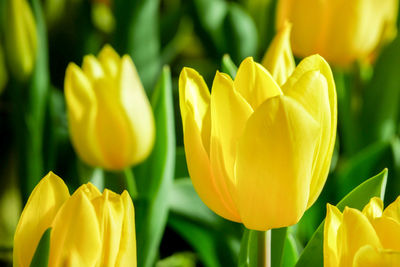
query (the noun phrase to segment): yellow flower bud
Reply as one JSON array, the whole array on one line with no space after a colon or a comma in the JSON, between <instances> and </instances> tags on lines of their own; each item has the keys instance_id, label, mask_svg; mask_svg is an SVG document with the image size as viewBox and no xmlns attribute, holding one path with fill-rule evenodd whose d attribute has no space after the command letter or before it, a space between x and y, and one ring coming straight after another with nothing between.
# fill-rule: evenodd
<instances>
[{"instance_id":1,"label":"yellow flower bud","mask_svg":"<svg viewBox=\"0 0 400 267\"><path fill-rule=\"evenodd\" d=\"M234 80L224 73L217 72L210 93L203 79L195 70L188 68L182 70L179 81L180 99L186 157L189 171L195 189L207 206L220 216L233 221L242 222L248 229L265 230L296 224L306 209L312 205L319 195L326 180L335 141L337 114L335 86L330 68L323 58L317 55L304 59L289 77L281 77L286 81L281 87L262 65L254 62L252 58L245 59L241 64ZM275 49L276 53L280 53L286 49ZM272 58L282 58L278 55Z\"/></svg>"},{"instance_id":2,"label":"yellow flower bud","mask_svg":"<svg viewBox=\"0 0 400 267\"><path fill-rule=\"evenodd\" d=\"M381 44L391 40L396 34L396 20L399 0L355 0L349 1L343 0L331 1L309 0L300 1L288 0L279 0L277 8L277 24L278 28L282 26L286 20L290 21L293 25L292 44L294 54L300 57L303 57L318 53L331 63L343 66L350 64L357 59L363 59L369 57Z\"/></svg>"},{"instance_id":3,"label":"yellow flower bud","mask_svg":"<svg viewBox=\"0 0 400 267\"><path fill-rule=\"evenodd\" d=\"M129 194L125 191L120 195L105 189L102 195L95 186L90 183L80 186L71 197L63 180L51 172L42 179L33 191L22 213L15 233L13 254L14 266L22 267L29 266L40 239L46 229L51 228L49 259L49 266L136 266L136 243L134 213L134 208Z\"/></svg>"},{"instance_id":4,"label":"yellow flower bud","mask_svg":"<svg viewBox=\"0 0 400 267\"><path fill-rule=\"evenodd\" d=\"M327 204L327 214L324 227L324 266L328 267L345 266L353 266L357 267L368 266L379 266L383 267L396 266L400 266L400 244L398 240L400 239L400 197L383 211L383 203L381 199L374 197L370 201L364 208L362 212L355 209L346 207L343 214L334 206Z\"/></svg>"},{"instance_id":5,"label":"yellow flower bud","mask_svg":"<svg viewBox=\"0 0 400 267\"><path fill-rule=\"evenodd\" d=\"M122 58L108 45L102 49L97 58L92 55L85 56L83 62L82 69L73 63L70 63L66 71L65 84L65 92L68 111L69 128L73 146L83 161L92 166L98 166L111 170L120 170L143 161L150 153L154 144L155 130L154 118L151 107L135 67L130 57L126 54Z\"/></svg>"},{"instance_id":6,"label":"yellow flower bud","mask_svg":"<svg viewBox=\"0 0 400 267\"><path fill-rule=\"evenodd\" d=\"M35 62L36 57L37 41L36 25L33 14L28 2L25 0L7 0L5 16L6 22L4 29L5 33L5 46L11 71L14 76L21 80L26 80L31 75Z\"/></svg>"}]
</instances>

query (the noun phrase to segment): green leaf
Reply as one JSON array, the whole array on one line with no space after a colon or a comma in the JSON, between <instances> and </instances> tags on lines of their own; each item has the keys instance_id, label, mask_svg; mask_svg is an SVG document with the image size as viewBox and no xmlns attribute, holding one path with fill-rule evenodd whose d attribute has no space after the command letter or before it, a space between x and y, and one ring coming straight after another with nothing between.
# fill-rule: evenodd
<instances>
[{"instance_id":1,"label":"green leaf","mask_svg":"<svg viewBox=\"0 0 400 267\"><path fill-rule=\"evenodd\" d=\"M338 209L342 211L346 206L361 210L369 201L373 197L379 197L384 200L384 195L386 186L387 178L387 169L384 169L381 173L367 180L357 187L341 200L337 205ZM298 261L295 267L310 266L323 266L323 236L324 220L315 232L302 252Z\"/></svg>"},{"instance_id":2,"label":"green leaf","mask_svg":"<svg viewBox=\"0 0 400 267\"><path fill-rule=\"evenodd\" d=\"M281 265L283 258L284 249L288 233L287 234L288 227L283 227L285 228L281 228L273 229L271 231L271 266L276 267L282 266Z\"/></svg>"},{"instance_id":3,"label":"green leaf","mask_svg":"<svg viewBox=\"0 0 400 267\"><path fill-rule=\"evenodd\" d=\"M47 267L48 265L49 254L50 248L50 240L51 228L48 228L44 233L41 238L39 242L31 262L30 267Z\"/></svg>"},{"instance_id":4,"label":"green leaf","mask_svg":"<svg viewBox=\"0 0 400 267\"><path fill-rule=\"evenodd\" d=\"M239 250L239 241L233 237L225 233L223 229L215 230L209 228L194 221L182 217L175 214L171 214L168 221L169 225L187 241L195 250L199 254L199 258L206 267L213 267L236 266L236 256Z\"/></svg>"},{"instance_id":5,"label":"green leaf","mask_svg":"<svg viewBox=\"0 0 400 267\"><path fill-rule=\"evenodd\" d=\"M173 181L175 161L175 130L173 100L170 71L168 67L164 67L161 77L154 92L152 100L156 126L156 138L153 150L149 158L140 166L135 170L136 178L139 194L139 199L135 202L136 218L136 225L138 256L138 266L148 267L154 265L163 233L166 225L169 207L167 199Z\"/></svg>"},{"instance_id":6,"label":"green leaf","mask_svg":"<svg viewBox=\"0 0 400 267\"><path fill-rule=\"evenodd\" d=\"M229 54L225 54L222 58L221 67L222 68L222 72L226 73L230 75L232 79L234 79L236 75L238 67L237 69L237 67L233 62Z\"/></svg>"},{"instance_id":7,"label":"green leaf","mask_svg":"<svg viewBox=\"0 0 400 267\"><path fill-rule=\"evenodd\" d=\"M363 136L367 144L378 140L389 140L395 135L398 125L400 105L400 75L398 75L400 67L400 36L397 36L397 38L383 50L375 65L373 78L365 89L365 94L361 120L363 128Z\"/></svg>"},{"instance_id":8,"label":"green leaf","mask_svg":"<svg viewBox=\"0 0 400 267\"><path fill-rule=\"evenodd\" d=\"M283 253L282 257L282 261L281 265L277 265L275 266L290 267L295 266L296 263L298 259L299 254L298 253L296 241L294 237L291 233L288 233L286 238L285 240Z\"/></svg>"},{"instance_id":9,"label":"green leaf","mask_svg":"<svg viewBox=\"0 0 400 267\"><path fill-rule=\"evenodd\" d=\"M114 2L116 23L115 34L115 44L116 48L119 52L128 53L132 58L138 70L142 82L147 92L153 87L161 68L160 53L159 13L160 0L138 0L134 1L128 0L117 0Z\"/></svg>"}]
</instances>

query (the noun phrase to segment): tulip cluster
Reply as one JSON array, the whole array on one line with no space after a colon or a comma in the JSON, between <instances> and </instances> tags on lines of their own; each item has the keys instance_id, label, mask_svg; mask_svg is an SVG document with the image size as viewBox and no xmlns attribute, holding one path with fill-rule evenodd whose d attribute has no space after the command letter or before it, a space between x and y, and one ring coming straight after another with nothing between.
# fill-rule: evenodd
<instances>
[{"instance_id":1,"label":"tulip cluster","mask_svg":"<svg viewBox=\"0 0 400 267\"><path fill-rule=\"evenodd\" d=\"M119 195L107 189L101 194L96 187L89 183L81 186L70 196L67 188L62 179L50 172L34 189L23 211L16 230L14 240L14 266L29 267L40 239L46 229L51 228L51 234L49 256L49 266L136 266L136 248L134 210L131 198L126 191Z\"/></svg>"},{"instance_id":2,"label":"tulip cluster","mask_svg":"<svg viewBox=\"0 0 400 267\"><path fill-rule=\"evenodd\" d=\"M383 210L383 203L381 199L375 197L363 208L362 212L356 209L345 207L343 214L334 206L327 204L327 214L324 229L324 264L326 267L347 266L353 266L357 267L368 266L398 266L400 263L400 197L394 202Z\"/></svg>"}]
</instances>

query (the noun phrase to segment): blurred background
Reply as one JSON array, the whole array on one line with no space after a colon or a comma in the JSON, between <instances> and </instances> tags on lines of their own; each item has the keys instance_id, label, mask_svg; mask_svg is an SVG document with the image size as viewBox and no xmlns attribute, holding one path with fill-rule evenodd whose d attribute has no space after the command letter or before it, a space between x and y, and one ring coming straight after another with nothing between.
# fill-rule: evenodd
<instances>
[{"instance_id":1,"label":"blurred background","mask_svg":"<svg viewBox=\"0 0 400 267\"><path fill-rule=\"evenodd\" d=\"M155 110L156 126L161 125L153 153L148 160L134 168L140 198L135 200L138 256L138 266L233 266L237 264L243 226L220 218L208 209L197 196L190 181L184 153L182 127L179 109L178 80L181 69L186 66L196 69L205 79L210 89L216 70L226 71L226 66L237 65L246 57L251 56L260 63L276 31L276 0L139 0L132 1L113 0L3 0L0 4L0 244L0 265L11 266L13 235L22 209L33 188L46 173L52 171L64 179L72 192L82 183L102 177L106 186L120 193L125 188L120 174L105 171L87 166L78 159L70 140L63 92L65 71L69 61L81 65L83 57L88 54L96 55L107 42L120 54L130 54L137 68L142 82ZM389 173L385 203L391 203L400 193L400 35L374 49L374 54L355 60L346 66L331 64L337 86L339 114L337 140L329 177L322 193L315 205L310 208L298 224L288 229L297 257L325 216L327 202L335 204L356 186L386 167ZM168 94L163 96L164 105L157 105L157 95L152 93L164 85ZM27 6L34 17L25 20L26 27L19 20ZM163 165L162 174L153 174L162 164L153 162L161 157ZM19 6L10 11L7 5L10 1Z\"/></svg>"}]
</instances>

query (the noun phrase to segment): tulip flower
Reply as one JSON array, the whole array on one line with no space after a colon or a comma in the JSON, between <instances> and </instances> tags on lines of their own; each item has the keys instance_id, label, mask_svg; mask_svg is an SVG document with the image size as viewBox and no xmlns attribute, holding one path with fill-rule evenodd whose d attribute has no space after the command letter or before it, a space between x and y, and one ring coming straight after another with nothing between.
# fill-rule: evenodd
<instances>
[{"instance_id":1,"label":"tulip flower","mask_svg":"<svg viewBox=\"0 0 400 267\"><path fill-rule=\"evenodd\" d=\"M344 0L336 1L329 1L309 0L303 1L283 0L279 0L277 8L277 26L281 27L287 20L293 23L292 45L294 54L300 57L303 57L318 53L326 59L330 63L342 66L348 65L358 59L363 59L370 56L384 43L393 39L397 31L396 27L398 4L398 0L373 1L367 0L360 0L348 1Z\"/></svg>"},{"instance_id":2,"label":"tulip flower","mask_svg":"<svg viewBox=\"0 0 400 267\"><path fill-rule=\"evenodd\" d=\"M126 54L122 58L107 44L101 51L96 59L92 54L84 57L82 69L72 63L67 67L65 81L65 90L68 112L69 128L73 146L82 160L92 166L97 166L111 170L120 170L143 161L150 153L154 144L155 132L154 118L151 107L135 67L130 57Z\"/></svg>"},{"instance_id":3,"label":"tulip flower","mask_svg":"<svg viewBox=\"0 0 400 267\"><path fill-rule=\"evenodd\" d=\"M251 58L246 58L240 65L234 81L226 74L217 72L210 92L202 77L194 69L184 68L181 73L179 82L180 104L183 126L186 157L189 171L193 184L200 197L209 208L219 215L229 220L242 223L249 229L265 231L274 228L284 227L297 223L306 209L312 205L319 195L326 180L335 141L337 114L335 86L330 67L322 57L315 55L303 60L281 86L276 81L266 69ZM285 57L278 55L270 57L278 60L270 65L279 66ZM288 50L275 47L286 42L276 41L272 48L277 53ZM280 68L283 73L291 73L285 68ZM279 38L283 38L286 34L281 34Z\"/></svg>"},{"instance_id":4,"label":"tulip flower","mask_svg":"<svg viewBox=\"0 0 400 267\"><path fill-rule=\"evenodd\" d=\"M10 68L14 76L21 80L26 80L31 74L35 63L36 55L37 42L36 23L29 3L25 0L6 0L6 12L4 12L5 16L4 30L5 38L4 37L7 58L9 62Z\"/></svg>"},{"instance_id":5,"label":"tulip flower","mask_svg":"<svg viewBox=\"0 0 400 267\"><path fill-rule=\"evenodd\" d=\"M61 179L51 172L40 181L31 194L21 216L15 233L13 254L14 266L22 267L29 266L41 237L47 229L51 228L49 255L49 266L136 266L136 244L134 214L134 208L129 194L125 191L120 195L106 189L101 194L96 187L89 183L81 186L70 196L67 187Z\"/></svg>"},{"instance_id":6,"label":"tulip flower","mask_svg":"<svg viewBox=\"0 0 400 267\"><path fill-rule=\"evenodd\" d=\"M328 267L341 266L400 266L400 197L394 202L383 210L383 203L381 199L374 197L370 201L364 208L362 212L356 209L345 207L343 214L334 206L327 204L327 214L324 229L324 265Z\"/></svg>"}]
</instances>

